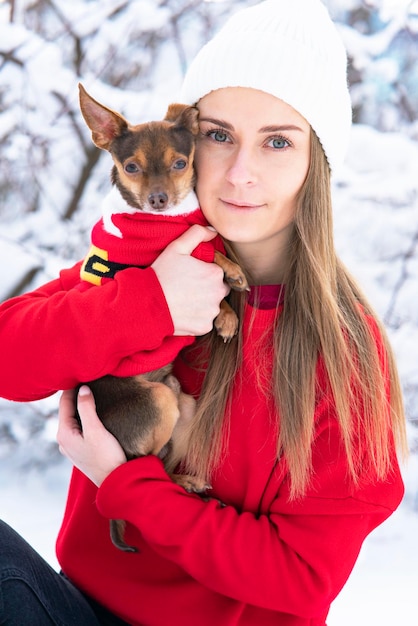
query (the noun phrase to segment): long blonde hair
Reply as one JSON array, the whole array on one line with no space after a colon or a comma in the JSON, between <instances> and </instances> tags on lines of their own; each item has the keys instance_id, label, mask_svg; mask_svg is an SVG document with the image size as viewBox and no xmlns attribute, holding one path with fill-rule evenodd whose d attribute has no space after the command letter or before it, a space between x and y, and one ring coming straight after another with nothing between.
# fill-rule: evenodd
<instances>
[{"instance_id":1,"label":"long blonde hair","mask_svg":"<svg viewBox=\"0 0 418 626\"><path fill-rule=\"evenodd\" d=\"M311 130L311 157L309 170L298 199L293 236L289 250L290 260L287 274L283 310L278 319L274 336L273 380L270 384L277 409L278 455L285 455L291 482L291 497L303 496L311 476L318 358L322 359L335 405L352 480L357 483L365 472L372 472L377 479L384 479L391 470L390 442L392 434L404 455L407 449L402 394L392 351L385 332L362 293L337 256L334 245L329 167L317 136ZM232 384L239 370L242 344L241 333L227 346L213 332L201 340L203 367L207 368L196 416L192 425L186 465L187 471L210 477L225 452L222 442L227 442L228 402ZM363 313L374 319L386 350L379 355L375 337ZM242 315L245 295L232 293L231 304ZM232 246L227 246L231 256L236 259ZM388 385L390 389L390 406L388 406Z\"/></svg>"}]
</instances>

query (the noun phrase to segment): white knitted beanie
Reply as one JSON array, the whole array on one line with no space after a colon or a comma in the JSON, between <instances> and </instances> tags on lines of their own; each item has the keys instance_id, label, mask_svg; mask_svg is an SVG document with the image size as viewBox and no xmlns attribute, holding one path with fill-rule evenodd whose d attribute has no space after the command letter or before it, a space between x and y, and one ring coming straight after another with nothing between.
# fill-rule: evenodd
<instances>
[{"instance_id":1,"label":"white knitted beanie","mask_svg":"<svg viewBox=\"0 0 418 626\"><path fill-rule=\"evenodd\" d=\"M218 33L199 52L186 73L180 98L184 103L193 104L210 92L219 88L239 86L257 89L273 95L289 104L307 120L316 133L322 145L332 171L342 164L348 145L352 115L350 98L347 83L347 58L343 43L325 7L320 0L266 0L258 4L235 13Z\"/></svg>"}]
</instances>

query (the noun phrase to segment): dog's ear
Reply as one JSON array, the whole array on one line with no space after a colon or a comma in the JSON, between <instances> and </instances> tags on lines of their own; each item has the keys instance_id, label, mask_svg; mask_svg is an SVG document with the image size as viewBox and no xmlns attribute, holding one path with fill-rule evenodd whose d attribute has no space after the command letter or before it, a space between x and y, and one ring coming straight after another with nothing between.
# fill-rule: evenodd
<instances>
[{"instance_id":1,"label":"dog's ear","mask_svg":"<svg viewBox=\"0 0 418 626\"><path fill-rule=\"evenodd\" d=\"M121 115L99 103L90 96L84 88L79 82L79 89L80 109L87 125L92 132L92 139L96 146L105 150L109 150L111 144L114 139L122 134L128 127L128 122Z\"/></svg>"},{"instance_id":2,"label":"dog's ear","mask_svg":"<svg viewBox=\"0 0 418 626\"><path fill-rule=\"evenodd\" d=\"M195 107L183 104L174 103L169 105L166 115L164 119L175 124L177 126L187 128L193 135L197 135L199 130L198 119L199 110Z\"/></svg>"}]
</instances>

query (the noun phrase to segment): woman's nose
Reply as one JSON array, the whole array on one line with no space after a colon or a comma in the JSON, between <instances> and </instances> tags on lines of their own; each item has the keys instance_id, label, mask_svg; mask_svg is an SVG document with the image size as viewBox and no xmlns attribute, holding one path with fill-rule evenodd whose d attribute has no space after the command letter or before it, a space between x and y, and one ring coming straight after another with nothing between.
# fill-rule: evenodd
<instances>
[{"instance_id":1,"label":"woman's nose","mask_svg":"<svg viewBox=\"0 0 418 626\"><path fill-rule=\"evenodd\" d=\"M239 149L231 157L231 159L226 176L227 180L234 185L249 185L254 183L256 179L255 172L255 164L249 150Z\"/></svg>"}]
</instances>

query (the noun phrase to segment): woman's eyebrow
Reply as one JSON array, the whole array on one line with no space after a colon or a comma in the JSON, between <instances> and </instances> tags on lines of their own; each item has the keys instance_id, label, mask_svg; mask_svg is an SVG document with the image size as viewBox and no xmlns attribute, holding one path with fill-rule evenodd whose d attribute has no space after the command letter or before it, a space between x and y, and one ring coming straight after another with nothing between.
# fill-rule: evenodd
<instances>
[{"instance_id":1,"label":"woman's eyebrow","mask_svg":"<svg viewBox=\"0 0 418 626\"><path fill-rule=\"evenodd\" d=\"M271 125L263 127L258 131L261 133L281 132L288 131L298 131L303 132L303 129L295 125L287 124L283 125Z\"/></svg>"},{"instance_id":2,"label":"woman's eyebrow","mask_svg":"<svg viewBox=\"0 0 418 626\"><path fill-rule=\"evenodd\" d=\"M282 125L270 125L260 128L258 132L263 133L281 132L290 131L296 131L303 132L303 129L298 126L291 124L286 124ZM220 119L200 117L198 122L205 122L210 123L223 128L227 130L233 131L234 129L233 125L226 121Z\"/></svg>"},{"instance_id":3,"label":"woman's eyebrow","mask_svg":"<svg viewBox=\"0 0 418 626\"><path fill-rule=\"evenodd\" d=\"M230 130L233 131L234 127L229 123L223 120L219 120L214 118L205 118L199 117L199 122L208 122L226 129L226 130Z\"/></svg>"}]
</instances>

